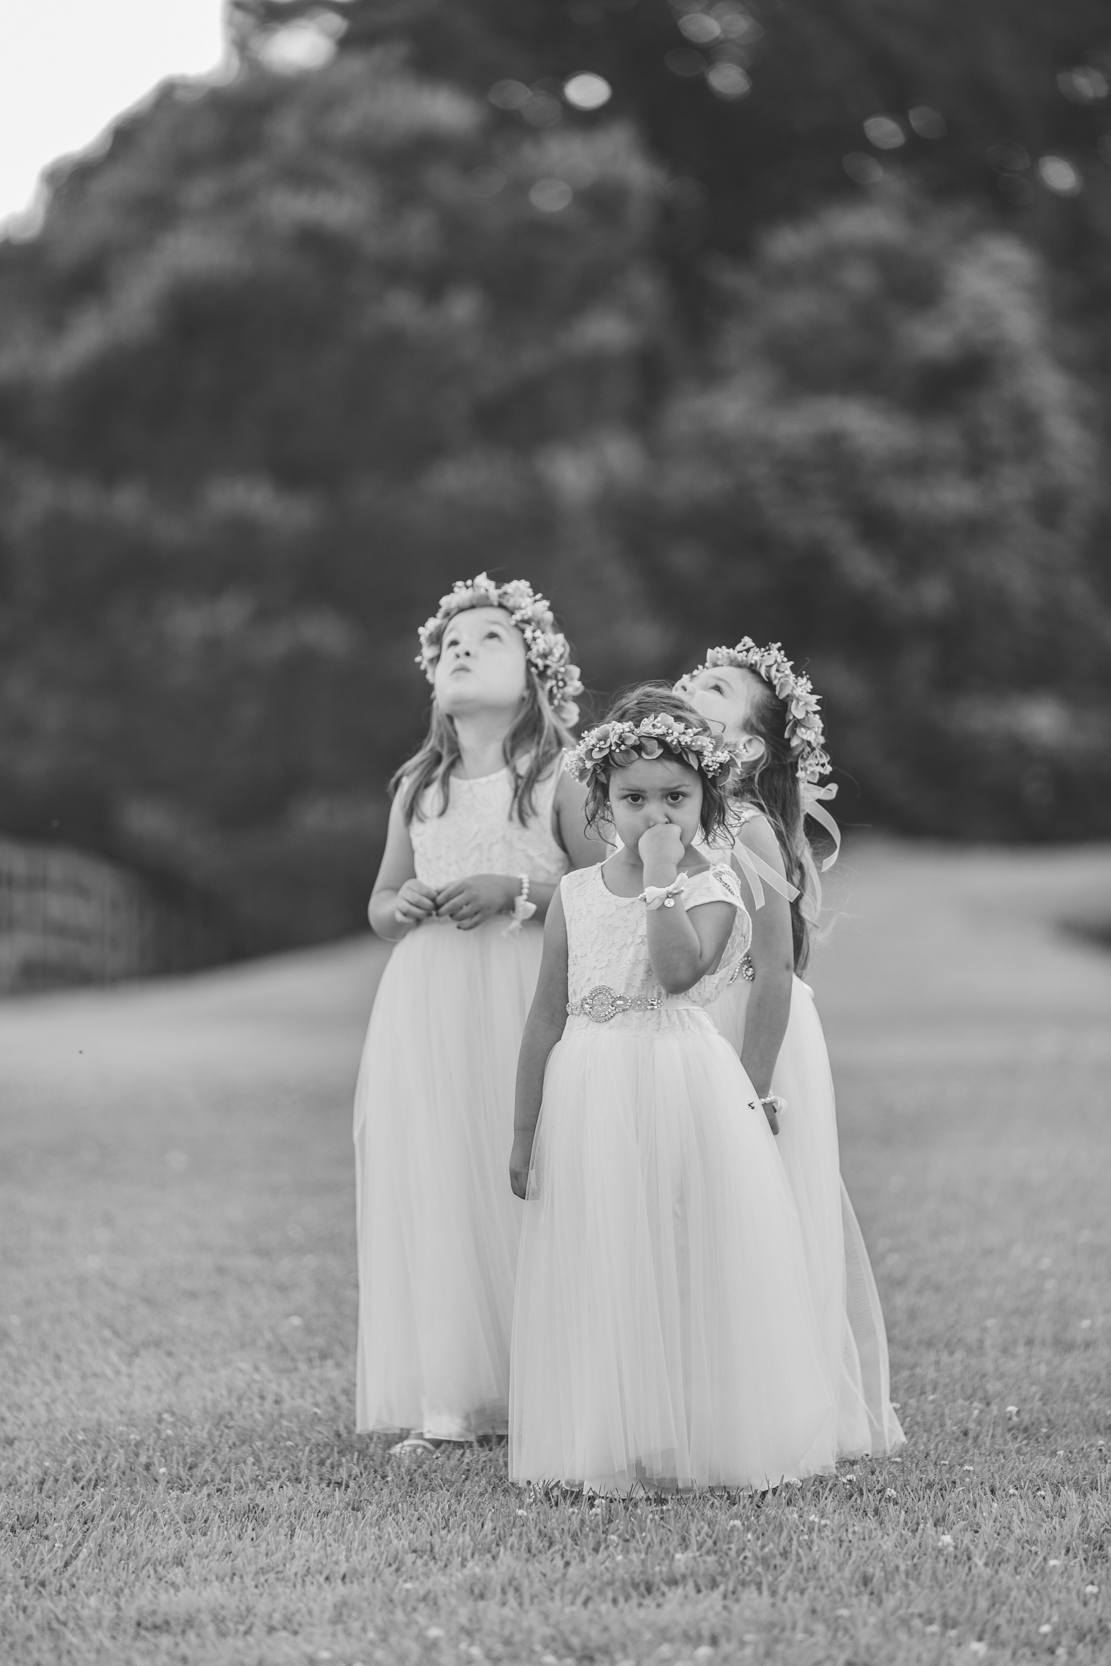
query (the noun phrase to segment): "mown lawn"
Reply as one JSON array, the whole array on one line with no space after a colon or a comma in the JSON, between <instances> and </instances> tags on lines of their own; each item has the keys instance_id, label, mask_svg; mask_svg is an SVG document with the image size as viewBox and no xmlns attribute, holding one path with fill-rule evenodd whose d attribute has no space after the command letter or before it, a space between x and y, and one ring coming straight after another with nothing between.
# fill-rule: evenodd
<instances>
[{"instance_id":1,"label":"mown lawn","mask_svg":"<svg viewBox=\"0 0 1111 1666\"><path fill-rule=\"evenodd\" d=\"M1111 1660L1108 1456L1111 1433L1111 955L1054 923L1111 920L1111 850L1042 855L941 852L874 843L851 850L838 875L839 920L814 973L839 1080L844 1168L872 1249L891 1334L894 1392L910 1439L900 1461L843 1465L840 1474L772 1495L594 1506L532 1498L507 1487L503 1452L466 1450L398 1470L379 1441L353 1435L353 1214L348 1115L362 1029L381 957L369 942L175 984L7 1004L0 1019L0 1661L17 1666L82 1663L495 1662L737 1661L892 1666L937 1661Z\"/></svg>"}]
</instances>

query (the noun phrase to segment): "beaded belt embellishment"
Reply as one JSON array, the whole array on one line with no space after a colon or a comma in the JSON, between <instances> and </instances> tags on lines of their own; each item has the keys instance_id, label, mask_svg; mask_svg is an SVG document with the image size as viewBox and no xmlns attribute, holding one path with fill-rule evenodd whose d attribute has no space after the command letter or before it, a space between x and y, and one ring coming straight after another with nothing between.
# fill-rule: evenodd
<instances>
[{"instance_id":1,"label":"beaded belt embellishment","mask_svg":"<svg viewBox=\"0 0 1111 1666\"><path fill-rule=\"evenodd\" d=\"M600 985L591 989L586 996L576 1002L568 1002L567 1011L569 1016L583 1016L598 1024L606 1023L616 1016L631 1011L659 1011L662 999L659 995L628 997L620 994L608 986Z\"/></svg>"}]
</instances>

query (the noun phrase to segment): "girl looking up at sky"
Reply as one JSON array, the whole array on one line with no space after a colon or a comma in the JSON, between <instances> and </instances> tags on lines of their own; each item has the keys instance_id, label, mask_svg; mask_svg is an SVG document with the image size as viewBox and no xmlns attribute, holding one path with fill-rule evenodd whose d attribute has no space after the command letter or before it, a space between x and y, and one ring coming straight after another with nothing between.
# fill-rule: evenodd
<instances>
[{"instance_id":1,"label":"girl looking up at sky","mask_svg":"<svg viewBox=\"0 0 1111 1666\"><path fill-rule=\"evenodd\" d=\"M433 687L432 721L423 747L396 773L386 847L368 911L376 933L396 945L379 985L362 1057L355 1102L359 1300L357 1428L401 1432L395 1452L431 1452L445 1442L506 1434L509 1338L521 1208L504 1183L504 1153L511 1131L515 1061L542 954L542 922L562 874L602 854L584 828L583 789L561 767L582 684L546 601L522 581L499 584L484 575L457 585L420 632L420 662Z\"/></svg>"},{"instance_id":2,"label":"girl looking up at sky","mask_svg":"<svg viewBox=\"0 0 1111 1666\"><path fill-rule=\"evenodd\" d=\"M739 763L732 785L729 846L753 914L753 938L745 971L710 1009L714 1021L733 1044L770 1116L798 1208L814 1297L831 1378L837 1386L839 1454L883 1454L903 1445L903 1432L890 1401L887 1334L867 1251L840 1172L834 1089L826 1045L811 988L798 976L806 967L821 895L818 871L804 823L811 816L839 841L836 825L820 803L836 790L818 785L830 770L819 703L806 677L796 674L777 643L762 648L746 637L735 646L710 649L703 664L682 678L676 688L735 752Z\"/></svg>"}]
</instances>

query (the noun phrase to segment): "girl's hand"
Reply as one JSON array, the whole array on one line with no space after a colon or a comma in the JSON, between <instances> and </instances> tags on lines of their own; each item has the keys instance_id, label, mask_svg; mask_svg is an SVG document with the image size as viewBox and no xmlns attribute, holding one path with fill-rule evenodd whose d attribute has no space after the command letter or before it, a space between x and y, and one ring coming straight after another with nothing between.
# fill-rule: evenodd
<instances>
[{"instance_id":1,"label":"girl's hand","mask_svg":"<svg viewBox=\"0 0 1111 1666\"><path fill-rule=\"evenodd\" d=\"M440 917L449 918L460 930L469 930L497 915L512 912L513 903L520 890L520 879L502 875L473 875L444 887L436 895L436 912Z\"/></svg>"},{"instance_id":2,"label":"girl's hand","mask_svg":"<svg viewBox=\"0 0 1111 1666\"><path fill-rule=\"evenodd\" d=\"M430 886L415 878L409 878L397 890L394 910L395 918L400 922L417 925L431 918L436 910L436 893Z\"/></svg>"},{"instance_id":3,"label":"girl's hand","mask_svg":"<svg viewBox=\"0 0 1111 1666\"><path fill-rule=\"evenodd\" d=\"M640 838L637 848L644 870L645 883L650 884L674 881L685 853L680 828L672 822L661 822L649 828Z\"/></svg>"},{"instance_id":4,"label":"girl's hand","mask_svg":"<svg viewBox=\"0 0 1111 1666\"><path fill-rule=\"evenodd\" d=\"M533 1136L527 1133L515 1133L510 1159L510 1179L513 1192L518 1198L525 1199L532 1152Z\"/></svg>"}]
</instances>

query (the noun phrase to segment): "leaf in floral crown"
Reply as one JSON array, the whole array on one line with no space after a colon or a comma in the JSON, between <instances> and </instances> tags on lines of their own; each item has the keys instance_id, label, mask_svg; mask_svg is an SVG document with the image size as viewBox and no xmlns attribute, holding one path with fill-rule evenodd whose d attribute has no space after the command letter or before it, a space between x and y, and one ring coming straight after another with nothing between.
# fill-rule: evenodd
<instances>
[{"instance_id":1,"label":"leaf in floral crown","mask_svg":"<svg viewBox=\"0 0 1111 1666\"><path fill-rule=\"evenodd\" d=\"M645 737L641 740L640 749L641 755L646 759L654 760L660 757L664 749L660 741L651 737Z\"/></svg>"}]
</instances>

